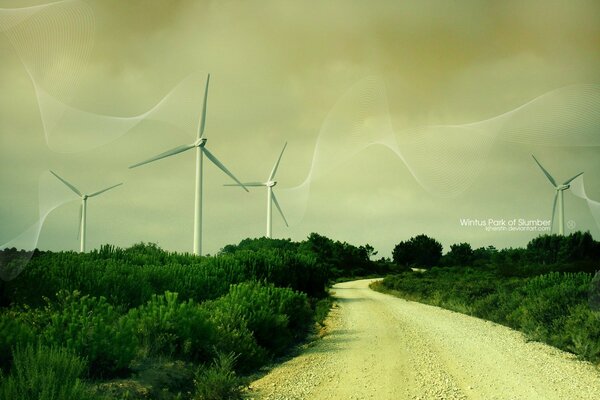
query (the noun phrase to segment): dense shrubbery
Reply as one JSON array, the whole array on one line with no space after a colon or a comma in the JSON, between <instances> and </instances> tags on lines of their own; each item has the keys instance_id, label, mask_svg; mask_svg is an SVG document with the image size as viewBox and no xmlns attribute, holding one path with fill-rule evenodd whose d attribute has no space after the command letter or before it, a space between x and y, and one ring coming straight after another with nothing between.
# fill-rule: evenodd
<instances>
[{"instance_id":1,"label":"dense shrubbery","mask_svg":"<svg viewBox=\"0 0 600 400\"><path fill-rule=\"evenodd\" d=\"M23 371L36 374L44 381L39 385L55 385L56 377L43 369L55 365L59 371L64 360L72 360L75 369L72 376L64 377L66 387L56 387L64 398L87 398L78 379L82 376L97 379L131 375L132 363L153 359L173 359L192 364L198 368L195 398L234 398L239 395L240 381L235 372L249 372L281 354L295 342L304 338L314 320L323 320L328 303L326 289L329 281L338 277L374 273L390 265L369 261L374 252L371 246L357 247L313 234L304 242L296 243L289 240L247 239L236 245L227 246L215 257L204 257L166 252L154 245L141 243L125 249L107 245L89 253L0 251L1 268L15 270L28 265L15 279L0 283L0 366L9 377L2 380L5 393L27 393L26 398L37 398L23 380ZM40 367L36 370L24 360L39 359ZM52 361L45 360L39 353L48 349ZM181 398L195 397L186 391Z\"/></svg>"},{"instance_id":2,"label":"dense shrubbery","mask_svg":"<svg viewBox=\"0 0 600 400\"><path fill-rule=\"evenodd\" d=\"M138 346L134 333L134 327L129 320L122 318L120 313L102 297L81 296L77 291L71 293L60 290L57 297L57 301L49 304L43 312L48 324L41 327L40 336L46 344L63 346L88 359L91 375L112 375L126 370L136 354Z\"/></svg>"},{"instance_id":3,"label":"dense shrubbery","mask_svg":"<svg viewBox=\"0 0 600 400\"><path fill-rule=\"evenodd\" d=\"M68 350L63 348L36 346L30 344L24 347L18 345L14 351L14 365L10 374L0 381L0 399L71 400L90 400L94 398L80 379L84 373L86 366L84 361Z\"/></svg>"}]
</instances>

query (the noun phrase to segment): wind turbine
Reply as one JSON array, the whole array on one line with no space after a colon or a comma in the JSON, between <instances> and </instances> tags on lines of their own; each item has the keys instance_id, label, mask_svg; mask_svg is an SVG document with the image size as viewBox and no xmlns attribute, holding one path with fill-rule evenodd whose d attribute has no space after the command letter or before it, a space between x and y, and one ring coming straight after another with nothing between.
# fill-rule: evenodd
<instances>
[{"instance_id":1,"label":"wind turbine","mask_svg":"<svg viewBox=\"0 0 600 400\"><path fill-rule=\"evenodd\" d=\"M79 217L80 221L78 238L80 238L80 252L85 252L86 230L87 201L88 198L94 197L103 193L118 186L122 185L122 183L117 184L93 193L91 194L83 194L74 186L54 172L50 171L57 178L82 199L82 201L79 212Z\"/></svg>"},{"instance_id":2,"label":"wind turbine","mask_svg":"<svg viewBox=\"0 0 600 400\"><path fill-rule=\"evenodd\" d=\"M206 120L207 100L210 75L208 73L205 89L203 107L197 137L193 143L176 147L146 160L130 166L130 169L158 160L178 154L194 148L196 149L195 199L194 218L194 228L193 251L194 255L201 255L202 251L202 201L203 179L203 157L205 154L207 158L248 192L248 189L218 160L206 147L207 138L204 135L205 124Z\"/></svg>"},{"instance_id":3,"label":"wind turbine","mask_svg":"<svg viewBox=\"0 0 600 400\"><path fill-rule=\"evenodd\" d=\"M555 189L555 194L554 198L551 225L552 230L554 226L554 220L557 203L558 198L559 216L559 235L564 235L564 205L563 192L570 188L570 184L574 179L583 174L583 172L579 173L566 181L560 185L556 183L556 181L534 156L532 155L533 158Z\"/></svg>"},{"instance_id":4,"label":"wind turbine","mask_svg":"<svg viewBox=\"0 0 600 400\"><path fill-rule=\"evenodd\" d=\"M281 208L273 191L273 187L278 183L274 179L284 151L288 143L286 142L266 182L250 182L242 184L247 187L267 187L267 220L266 237L271 239L272 231L272 204L276 204L275 205L282 217L286 225L289 226ZM228 184L227 186L240 186L241 184L233 185L235 184Z\"/></svg>"}]
</instances>

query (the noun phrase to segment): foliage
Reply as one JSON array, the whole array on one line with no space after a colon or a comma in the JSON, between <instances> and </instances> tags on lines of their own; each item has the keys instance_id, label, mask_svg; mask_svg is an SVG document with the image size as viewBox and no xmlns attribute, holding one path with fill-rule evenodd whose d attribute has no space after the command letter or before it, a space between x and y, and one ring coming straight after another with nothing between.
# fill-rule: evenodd
<instances>
[{"instance_id":1,"label":"foliage","mask_svg":"<svg viewBox=\"0 0 600 400\"><path fill-rule=\"evenodd\" d=\"M195 389L194 400L236 400L242 398L243 380L236 375L234 368L236 358L234 354L222 354L221 352L209 367L202 367L197 371L195 379Z\"/></svg>"},{"instance_id":2,"label":"foliage","mask_svg":"<svg viewBox=\"0 0 600 400\"><path fill-rule=\"evenodd\" d=\"M458 244L454 244L450 246L450 251L443 256L442 261L442 266L469 266L474 264L475 258L475 254L470 244L468 243L460 243Z\"/></svg>"},{"instance_id":3,"label":"foliage","mask_svg":"<svg viewBox=\"0 0 600 400\"><path fill-rule=\"evenodd\" d=\"M220 309L221 314L229 314L228 320L239 324L238 328L242 329L246 327L251 331L258 345L274 354L279 354L296 339L301 337L312 319L312 313L306 295L287 288L278 288L271 285L263 285L256 282L247 282L231 286L228 294L217 300L212 305L212 309Z\"/></svg>"},{"instance_id":4,"label":"foliage","mask_svg":"<svg viewBox=\"0 0 600 400\"><path fill-rule=\"evenodd\" d=\"M389 265L385 263L379 263L371 261L370 257L376 254L373 247L368 244L364 246L357 247L345 242L335 241L319 234L315 233L311 233L307 239L299 245L302 251L314 254L319 263L323 266L329 279L334 280L342 277L349 278L389 272Z\"/></svg>"},{"instance_id":5,"label":"foliage","mask_svg":"<svg viewBox=\"0 0 600 400\"><path fill-rule=\"evenodd\" d=\"M96 298L87 295L83 296L77 291L72 292L60 291L57 296L57 301L48 305L47 310L48 324L41 333L43 341L50 345L67 347L88 360L90 374L97 376L108 376L117 374L126 370L136 354L138 347L134 333L134 329L129 320L122 318L115 308L107 302L104 297Z\"/></svg>"},{"instance_id":6,"label":"foliage","mask_svg":"<svg viewBox=\"0 0 600 400\"><path fill-rule=\"evenodd\" d=\"M17 346L14 353L14 365L10 374L0 382L0 397L4 399L71 400L92 400L92 396L80 379L86 368L85 361L67 349L29 344L25 347Z\"/></svg>"},{"instance_id":7,"label":"foliage","mask_svg":"<svg viewBox=\"0 0 600 400\"><path fill-rule=\"evenodd\" d=\"M183 302L178 301L178 293L166 292L162 295L154 295L148 303L135 309L130 310L127 317L135 327L136 334L139 340L151 354L173 356L187 360L202 361L209 360L212 353L211 345L214 341L215 329L209 321L209 316L206 310L191 300Z\"/></svg>"},{"instance_id":8,"label":"foliage","mask_svg":"<svg viewBox=\"0 0 600 400\"><path fill-rule=\"evenodd\" d=\"M13 311L4 314L0 314L0 369L7 371L9 369L12 362L12 349L21 346L34 342L34 332L30 327L18 318L18 313Z\"/></svg>"},{"instance_id":9,"label":"foliage","mask_svg":"<svg viewBox=\"0 0 600 400\"><path fill-rule=\"evenodd\" d=\"M442 246L438 241L423 234L410 238L409 240L401 242L395 246L392 253L394 262L399 265L409 266L413 267L430 268L438 264L442 256Z\"/></svg>"}]
</instances>

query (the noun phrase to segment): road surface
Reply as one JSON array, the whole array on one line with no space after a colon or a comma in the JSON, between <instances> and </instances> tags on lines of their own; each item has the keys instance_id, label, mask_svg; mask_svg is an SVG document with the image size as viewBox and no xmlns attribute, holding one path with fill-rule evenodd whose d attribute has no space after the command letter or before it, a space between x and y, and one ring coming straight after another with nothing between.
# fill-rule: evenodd
<instances>
[{"instance_id":1,"label":"road surface","mask_svg":"<svg viewBox=\"0 0 600 400\"><path fill-rule=\"evenodd\" d=\"M367 287L372 279L336 284L333 289L338 305L328 320L330 333L309 347L300 355L278 366L265 376L251 384L247 398L262 399L312 399L316 400L349 399L486 399L547 399L600 399L600 373L598 368L589 363L579 361L572 355L536 342L527 342L522 334L497 324L435 307L408 301L373 291Z\"/></svg>"}]
</instances>

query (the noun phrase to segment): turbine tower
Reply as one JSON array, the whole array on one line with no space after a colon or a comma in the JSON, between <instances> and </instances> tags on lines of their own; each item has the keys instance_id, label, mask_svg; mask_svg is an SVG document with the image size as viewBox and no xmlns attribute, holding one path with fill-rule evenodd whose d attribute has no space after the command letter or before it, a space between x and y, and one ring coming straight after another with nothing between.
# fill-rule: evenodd
<instances>
[{"instance_id":1,"label":"turbine tower","mask_svg":"<svg viewBox=\"0 0 600 400\"><path fill-rule=\"evenodd\" d=\"M272 204L274 204L278 210L287 226L289 226L273 190L273 187L278 183L274 179L284 151L288 143L286 142L266 182L250 182L242 184L247 187L267 187L267 218L266 237L271 239L272 233ZM240 186L240 184L228 184L227 186Z\"/></svg>"},{"instance_id":2,"label":"turbine tower","mask_svg":"<svg viewBox=\"0 0 600 400\"><path fill-rule=\"evenodd\" d=\"M570 188L570 184L574 179L583 174L583 172L579 173L566 181L560 185L556 183L556 181L534 156L532 155L533 158L555 189L555 193L553 205L551 225L552 230L554 226L554 219L558 199L559 217L559 235L564 235L564 203L563 192Z\"/></svg>"},{"instance_id":3,"label":"turbine tower","mask_svg":"<svg viewBox=\"0 0 600 400\"><path fill-rule=\"evenodd\" d=\"M122 185L122 183L117 184L93 193L91 194L83 194L74 186L54 172L49 171L62 182L70 189L81 198L82 202L80 206L79 215L80 222L79 227L79 231L78 236L80 240L80 251L81 253L85 252L86 232L87 203L87 199L94 197L103 193L118 186Z\"/></svg>"},{"instance_id":4,"label":"turbine tower","mask_svg":"<svg viewBox=\"0 0 600 400\"><path fill-rule=\"evenodd\" d=\"M204 135L206 116L208 91L210 76L208 73L205 89L204 99L199 129L198 130L196 141L190 144L179 146L131 166L129 168L134 168L145 164L181 153L194 148L196 149L195 180L195 196L193 253L196 255L202 255L202 219L203 175L203 157L205 154L207 158L248 192L248 189L209 151L206 147L207 138Z\"/></svg>"}]
</instances>

